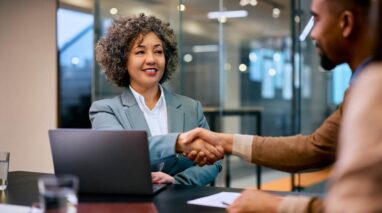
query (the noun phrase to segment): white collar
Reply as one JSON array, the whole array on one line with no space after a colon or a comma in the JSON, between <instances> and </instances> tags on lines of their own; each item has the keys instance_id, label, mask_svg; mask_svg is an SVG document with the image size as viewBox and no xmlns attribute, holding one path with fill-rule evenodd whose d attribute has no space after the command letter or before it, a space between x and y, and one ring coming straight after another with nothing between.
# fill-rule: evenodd
<instances>
[{"instance_id":1,"label":"white collar","mask_svg":"<svg viewBox=\"0 0 382 213\"><path fill-rule=\"evenodd\" d=\"M145 99L144 96L139 93L132 88L130 84L129 87L133 94L138 104L141 108L142 110L146 110L148 112L156 112L161 108L164 103L165 105L165 98L163 88L159 83L159 89L160 87L161 94L157 102L152 110L149 109L145 103Z\"/></svg>"}]
</instances>

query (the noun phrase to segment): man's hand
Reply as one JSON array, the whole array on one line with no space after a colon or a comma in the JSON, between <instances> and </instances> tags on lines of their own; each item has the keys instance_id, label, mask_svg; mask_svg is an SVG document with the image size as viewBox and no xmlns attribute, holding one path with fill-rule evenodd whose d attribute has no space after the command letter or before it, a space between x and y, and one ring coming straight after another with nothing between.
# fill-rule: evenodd
<instances>
[{"instance_id":1,"label":"man's hand","mask_svg":"<svg viewBox=\"0 0 382 213\"><path fill-rule=\"evenodd\" d=\"M189 143L196 139L197 138L201 139L210 144L217 147L219 146L223 148L225 153L229 153L228 154L232 153L233 134L229 134L213 132L209 130L201 128L196 128L192 130L191 130L180 135L184 143Z\"/></svg>"},{"instance_id":2,"label":"man's hand","mask_svg":"<svg viewBox=\"0 0 382 213\"><path fill-rule=\"evenodd\" d=\"M186 142L182 140L181 135L180 135L177 142L176 147L177 152L181 152L187 156L189 153L194 152L192 153L197 153L191 160L195 161L199 166L203 166L206 164L212 164L216 161L221 159L224 158L224 152L222 148L218 146L216 147L206 142L201 139L197 138L190 142Z\"/></svg>"},{"instance_id":3,"label":"man's hand","mask_svg":"<svg viewBox=\"0 0 382 213\"><path fill-rule=\"evenodd\" d=\"M184 152L189 159L193 161L197 164L201 166L205 164L210 164L215 161L224 158L224 153L232 153L232 148L233 136L229 134L217 133L201 128L197 128L181 134L178 139L180 143L185 144L189 144L193 142L198 139L213 146L221 153L219 156L215 153L215 158L210 157L209 155L202 151L198 150L193 150L188 152Z\"/></svg>"},{"instance_id":4,"label":"man's hand","mask_svg":"<svg viewBox=\"0 0 382 213\"><path fill-rule=\"evenodd\" d=\"M256 189L251 188L243 191L240 197L239 197L226 209L230 213L243 213L250 212L252 213L259 212L276 213L279 206L282 200L282 198Z\"/></svg>"},{"instance_id":5,"label":"man's hand","mask_svg":"<svg viewBox=\"0 0 382 213\"><path fill-rule=\"evenodd\" d=\"M156 184L173 184L175 183L175 179L171 176L165 173L161 172L151 172L152 180L153 183Z\"/></svg>"},{"instance_id":6,"label":"man's hand","mask_svg":"<svg viewBox=\"0 0 382 213\"><path fill-rule=\"evenodd\" d=\"M198 138L202 139L212 145L216 146L221 145L222 139L220 135L220 133L216 133L203 128L196 128L186 132L182 133L180 136L182 142L186 143L190 143L194 141L194 140Z\"/></svg>"}]
</instances>

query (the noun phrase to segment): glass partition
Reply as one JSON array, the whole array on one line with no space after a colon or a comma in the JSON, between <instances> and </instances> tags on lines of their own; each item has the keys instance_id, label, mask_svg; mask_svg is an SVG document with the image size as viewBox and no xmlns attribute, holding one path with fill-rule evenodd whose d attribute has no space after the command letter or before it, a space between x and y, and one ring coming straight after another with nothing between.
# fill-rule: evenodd
<instances>
[{"instance_id":1,"label":"glass partition","mask_svg":"<svg viewBox=\"0 0 382 213\"><path fill-rule=\"evenodd\" d=\"M57 12L57 38L59 54L59 110L60 115L59 120L59 127L82 128L86 128L90 127L90 123L87 112L90 106L91 99L90 95L91 87L91 75L93 64L93 15L90 11L77 10L60 4L60 7Z\"/></svg>"}]
</instances>

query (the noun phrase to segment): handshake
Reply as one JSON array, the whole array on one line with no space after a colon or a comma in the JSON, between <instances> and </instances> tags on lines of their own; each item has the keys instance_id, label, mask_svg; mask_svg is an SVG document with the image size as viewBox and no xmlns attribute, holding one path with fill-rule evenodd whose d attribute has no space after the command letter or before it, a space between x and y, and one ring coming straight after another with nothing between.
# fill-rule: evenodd
<instances>
[{"instance_id":1,"label":"handshake","mask_svg":"<svg viewBox=\"0 0 382 213\"><path fill-rule=\"evenodd\" d=\"M202 128L197 128L181 134L177 138L175 149L177 153L182 153L199 166L203 166L207 164L212 164L216 161L224 158L224 153L232 153L232 146L233 136L229 134L220 133L216 133Z\"/></svg>"}]
</instances>

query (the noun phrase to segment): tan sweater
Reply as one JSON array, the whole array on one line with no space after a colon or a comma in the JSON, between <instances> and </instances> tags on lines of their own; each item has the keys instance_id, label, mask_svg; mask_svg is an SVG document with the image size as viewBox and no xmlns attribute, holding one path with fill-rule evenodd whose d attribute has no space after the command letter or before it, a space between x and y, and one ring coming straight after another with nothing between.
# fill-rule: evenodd
<instances>
[{"instance_id":1,"label":"tan sweater","mask_svg":"<svg viewBox=\"0 0 382 213\"><path fill-rule=\"evenodd\" d=\"M234 135L233 153L256 164L288 172L295 172L324 167L332 164L335 160L339 135L340 123L344 106L347 100L347 95L347 91L343 102L335 112L325 120L323 124L312 134L307 136L301 135L282 137L271 137ZM323 212L322 201L316 198L290 196L286 196L283 200L278 212L288 212L292 213L305 212Z\"/></svg>"},{"instance_id":2,"label":"tan sweater","mask_svg":"<svg viewBox=\"0 0 382 213\"><path fill-rule=\"evenodd\" d=\"M355 81L350 95L347 109L344 110L343 127L340 134L339 156L334 168L331 185L327 196L325 200L326 212L347 212L345 213L360 212L364 213L373 212L382 212L382 63L371 65L364 70Z\"/></svg>"},{"instance_id":3,"label":"tan sweater","mask_svg":"<svg viewBox=\"0 0 382 213\"><path fill-rule=\"evenodd\" d=\"M251 160L255 163L287 171L297 171L304 168L311 168L317 166L322 166L334 161L337 144L337 140L342 112L344 112L343 125L340 136L338 160L335 165L328 194L324 204L317 198L290 196L285 197L279 207L279 212L297 213L314 212L351 212L363 213L372 212L382 212L382 82L382 63L370 66L362 72L352 86L351 93L347 92L344 101L348 107L341 107L327 119L323 125L313 134L309 136L295 136L284 138L261 137L257 136L251 138L252 149L245 154L250 153L251 159L248 155L243 157ZM234 153L243 153L239 144L248 144L248 138L245 142L244 137L235 137L234 144Z\"/></svg>"}]
</instances>

